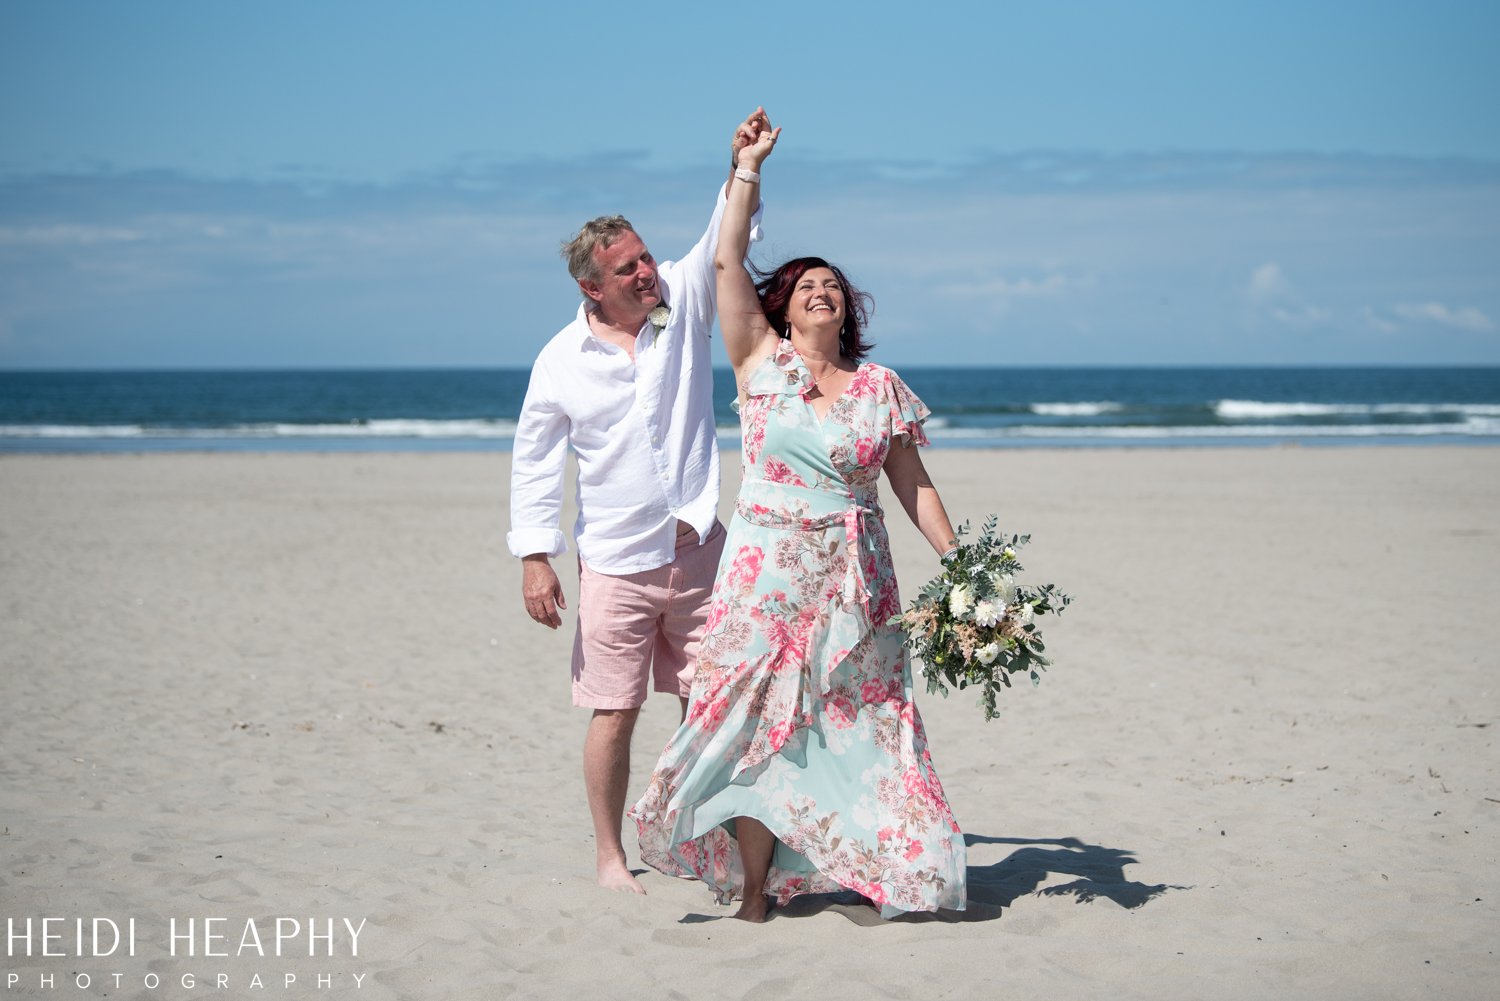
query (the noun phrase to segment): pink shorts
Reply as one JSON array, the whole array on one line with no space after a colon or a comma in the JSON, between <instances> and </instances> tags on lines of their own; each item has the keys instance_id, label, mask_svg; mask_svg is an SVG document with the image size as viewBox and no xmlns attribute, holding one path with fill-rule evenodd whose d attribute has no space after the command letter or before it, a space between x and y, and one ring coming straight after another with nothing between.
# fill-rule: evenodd
<instances>
[{"instance_id":1,"label":"pink shorts","mask_svg":"<svg viewBox=\"0 0 1500 1001\"><path fill-rule=\"evenodd\" d=\"M572 660L573 704L596 709L623 709L640 707L647 698L649 679L654 678L656 691L689 696L700 643L726 534L723 525L716 523L701 546L693 532L679 539L674 560L661 568L624 575L609 575L593 571L580 561L578 624Z\"/></svg>"}]
</instances>

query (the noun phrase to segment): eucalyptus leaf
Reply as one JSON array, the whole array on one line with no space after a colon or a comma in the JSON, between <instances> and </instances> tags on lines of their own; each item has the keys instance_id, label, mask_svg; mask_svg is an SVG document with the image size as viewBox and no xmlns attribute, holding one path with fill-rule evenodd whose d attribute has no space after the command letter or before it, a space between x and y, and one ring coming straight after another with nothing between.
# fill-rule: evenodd
<instances>
[{"instance_id":1,"label":"eucalyptus leaf","mask_svg":"<svg viewBox=\"0 0 1500 1001\"><path fill-rule=\"evenodd\" d=\"M1011 674L1026 672L1035 687L1039 682L1039 671L1048 664L1036 619L1050 612L1058 613L1073 600L1053 584L1029 585L1014 579L1022 569L1018 551L1032 540L1029 534L997 532L998 517L991 515L984 520L978 536L964 543L971 528L967 520L955 531L960 544L939 575L926 583L906 611L890 621L904 631L903 644L924 664L928 691L948 696L950 689L980 688L980 703L988 721L998 715L997 700L1000 690L1012 687ZM1014 597L992 625L979 626L978 614L989 620L990 609L977 610L980 601L994 602L1013 588ZM960 604L961 616L954 616L951 598L955 587L965 586L969 597Z\"/></svg>"}]
</instances>

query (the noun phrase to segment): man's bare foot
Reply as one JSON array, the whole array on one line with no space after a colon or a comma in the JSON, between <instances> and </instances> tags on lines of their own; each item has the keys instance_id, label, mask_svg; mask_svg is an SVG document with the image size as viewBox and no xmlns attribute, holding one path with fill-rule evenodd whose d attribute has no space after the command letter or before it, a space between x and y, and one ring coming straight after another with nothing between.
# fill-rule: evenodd
<instances>
[{"instance_id":1,"label":"man's bare foot","mask_svg":"<svg viewBox=\"0 0 1500 1001\"><path fill-rule=\"evenodd\" d=\"M646 895L646 890L629 870L623 858L599 862L597 866L597 882L600 887L616 892L625 892Z\"/></svg>"},{"instance_id":2,"label":"man's bare foot","mask_svg":"<svg viewBox=\"0 0 1500 1001\"><path fill-rule=\"evenodd\" d=\"M754 923L764 923L771 909L770 898L762 894L756 894L743 900L740 909L732 916L736 919Z\"/></svg>"}]
</instances>

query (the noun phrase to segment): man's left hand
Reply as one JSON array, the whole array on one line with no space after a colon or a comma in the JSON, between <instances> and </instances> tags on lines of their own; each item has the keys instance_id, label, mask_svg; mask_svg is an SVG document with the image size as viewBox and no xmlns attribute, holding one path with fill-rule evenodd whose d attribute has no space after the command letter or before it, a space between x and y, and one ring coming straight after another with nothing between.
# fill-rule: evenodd
<instances>
[{"instance_id":1,"label":"man's left hand","mask_svg":"<svg viewBox=\"0 0 1500 1001\"><path fill-rule=\"evenodd\" d=\"M747 146L755 143L763 132L770 133L772 126L763 107L758 107L745 120L737 126L731 142L732 158L732 165L738 166L738 153Z\"/></svg>"}]
</instances>

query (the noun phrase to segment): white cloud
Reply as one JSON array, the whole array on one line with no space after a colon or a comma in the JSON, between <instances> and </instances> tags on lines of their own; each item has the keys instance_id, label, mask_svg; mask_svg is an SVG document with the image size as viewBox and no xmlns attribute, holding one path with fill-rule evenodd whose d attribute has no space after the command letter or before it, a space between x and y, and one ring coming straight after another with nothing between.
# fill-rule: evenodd
<instances>
[{"instance_id":1,"label":"white cloud","mask_svg":"<svg viewBox=\"0 0 1500 1001\"><path fill-rule=\"evenodd\" d=\"M1053 272L1042 275L1008 278L999 276L971 281L951 282L935 286L934 295L936 299L993 319L1008 313L1017 303L1024 301L1039 302L1043 301L1058 302L1065 300L1070 294L1093 288L1097 283L1093 275L1072 276L1059 272Z\"/></svg>"},{"instance_id":2,"label":"white cloud","mask_svg":"<svg viewBox=\"0 0 1500 1001\"><path fill-rule=\"evenodd\" d=\"M100 245L135 242L143 239L145 235L137 229L113 226L59 224L44 226L0 227L0 245L21 248L90 247Z\"/></svg>"},{"instance_id":3,"label":"white cloud","mask_svg":"<svg viewBox=\"0 0 1500 1001\"><path fill-rule=\"evenodd\" d=\"M1409 321L1431 323L1455 329L1473 332L1487 332L1495 328L1494 322L1480 310L1474 307L1453 308L1438 302L1420 303L1399 303L1392 310L1399 316Z\"/></svg>"},{"instance_id":4,"label":"white cloud","mask_svg":"<svg viewBox=\"0 0 1500 1001\"><path fill-rule=\"evenodd\" d=\"M1378 312L1370 306L1365 306L1360 315L1370 327L1384 334L1392 334L1400 331L1400 326Z\"/></svg>"},{"instance_id":5,"label":"white cloud","mask_svg":"<svg viewBox=\"0 0 1500 1001\"><path fill-rule=\"evenodd\" d=\"M1304 300L1277 262L1267 262L1254 269L1246 286L1246 294L1252 305L1279 323L1297 329L1329 326L1334 317L1333 310Z\"/></svg>"},{"instance_id":6,"label":"white cloud","mask_svg":"<svg viewBox=\"0 0 1500 1001\"><path fill-rule=\"evenodd\" d=\"M952 283L939 287L940 294L964 298L1008 301L1025 298L1054 298L1060 296L1070 288L1080 287L1084 283L1079 280L1072 280L1060 273L1053 273L1039 279L1027 277L1012 279L997 277L980 281Z\"/></svg>"},{"instance_id":7,"label":"white cloud","mask_svg":"<svg viewBox=\"0 0 1500 1001\"><path fill-rule=\"evenodd\" d=\"M1493 233L1500 229L1500 165L1238 155L1131 159L1058 154L971 164L929 176L917 168L883 171L878 164L785 162L767 187L767 241L755 251L761 265L812 252L838 260L879 303L874 336L883 362L933 362L932 331L943 331L954 364L992 360L998 316L1016 317L1013 361L1042 364L1081 359L1108 363L1500 362L1500 337L1423 337L1435 329L1492 331L1500 320ZM385 185L224 182L184 177L109 174L0 179L0 302L10 307L11 342L0 342L0 366L235 363L300 364L304 357L339 363L524 364L577 304L555 248L585 217L618 210L639 223L660 257L677 257L703 230L721 169L653 170L608 159L503 165Z\"/></svg>"},{"instance_id":8,"label":"white cloud","mask_svg":"<svg viewBox=\"0 0 1500 1001\"><path fill-rule=\"evenodd\" d=\"M1267 262L1256 268L1252 273L1247 288L1247 294L1253 303L1267 303L1287 298L1292 295L1292 288L1279 265L1274 262Z\"/></svg>"},{"instance_id":9,"label":"white cloud","mask_svg":"<svg viewBox=\"0 0 1500 1001\"><path fill-rule=\"evenodd\" d=\"M1330 323L1334 317L1332 311L1326 308L1312 305L1302 305L1294 308L1276 307L1271 310L1271 315L1280 322L1289 326L1301 328L1324 326Z\"/></svg>"}]
</instances>

